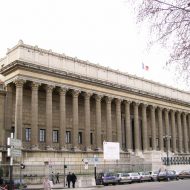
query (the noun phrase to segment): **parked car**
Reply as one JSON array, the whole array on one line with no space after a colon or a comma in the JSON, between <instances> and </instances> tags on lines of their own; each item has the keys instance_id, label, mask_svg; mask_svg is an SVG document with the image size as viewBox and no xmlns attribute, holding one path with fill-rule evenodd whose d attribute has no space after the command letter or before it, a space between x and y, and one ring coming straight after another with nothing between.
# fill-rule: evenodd
<instances>
[{"instance_id":1,"label":"parked car","mask_svg":"<svg viewBox=\"0 0 190 190\"><path fill-rule=\"evenodd\" d=\"M151 181L156 181L157 179L157 178L159 171L149 171L151 177Z\"/></svg>"},{"instance_id":2,"label":"parked car","mask_svg":"<svg viewBox=\"0 0 190 190\"><path fill-rule=\"evenodd\" d=\"M166 171L161 171L158 173L157 180L159 181L163 181L163 180L167 181L174 180L178 180L179 178L179 177L176 173L175 171L169 170L164 170Z\"/></svg>"},{"instance_id":3,"label":"parked car","mask_svg":"<svg viewBox=\"0 0 190 190\"><path fill-rule=\"evenodd\" d=\"M152 181L152 179L150 173L151 172L139 172L139 174L141 177L141 181Z\"/></svg>"},{"instance_id":4,"label":"parked car","mask_svg":"<svg viewBox=\"0 0 190 190\"><path fill-rule=\"evenodd\" d=\"M108 172L106 173L99 173L96 178L96 185L107 185L111 184L114 185L118 183L118 178L116 173Z\"/></svg>"},{"instance_id":5,"label":"parked car","mask_svg":"<svg viewBox=\"0 0 190 190\"><path fill-rule=\"evenodd\" d=\"M190 178L190 171L184 170L186 171L181 171L178 175L180 180L181 179L186 179Z\"/></svg>"},{"instance_id":6,"label":"parked car","mask_svg":"<svg viewBox=\"0 0 190 190\"><path fill-rule=\"evenodd\" d=\"M130 173L117 173L117 179L118 177L117 181L118 179L118 184L127 183L132 183L132 179L129 174Z\"/></svg>"},{"instance_id":7,"label":"parked car","mask_svg":"<svg viewBox=\"0 0 190 190\"><path fill-rule=\"evenodd\" d=\"M139 173L135 172L131 173L127 173L129 174L132 181L133 182L139 182L140 184L141 180L141 175L140 177Z\"/></svg>"},{"instance_id":8,"label":"parked car","mask_svg":"<svg viewBox=\"0 0 190 190\"><path fill-rule=\"evenodd\" d=\"M14 190L20 189L24 189L23 190L27 188L27 185L22 178L21 180L19 179L13 179L12 183L13 185ZM5 179L4 184L7 185L8 189L10 189L10 180L6 180Z\"/></svg>"}]
</instances>

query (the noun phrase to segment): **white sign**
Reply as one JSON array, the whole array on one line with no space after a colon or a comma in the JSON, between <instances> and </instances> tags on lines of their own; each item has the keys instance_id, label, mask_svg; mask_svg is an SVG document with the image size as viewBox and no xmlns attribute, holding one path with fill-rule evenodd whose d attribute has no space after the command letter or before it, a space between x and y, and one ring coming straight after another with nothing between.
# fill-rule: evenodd
<instances>
[{"instance_id":1,"label":"white sign","mask_svg":"<svg viewBox=\"0 0 190 190\"><path fill-rule=\"evenodd\" d=\"M21 153L22 154L20 149L11 149L11 156L14 157L21 157Z\"/></svg>"},{"instance_id":2,"label":"white sign","mask_svg":"<svg viewBox=\"0 0 190 190\"><path fill-rule=\"evenodd\" d=\"M14 148L21 148L22 144L21 140L12 138L8 138L7 140L7 144L10 146L14 146Z\"/></svg>"},{"instance_id":3,"label":"white sign","mask_svg":"<svg viewBox=\"0 0 190 190\"><path fill-rule=\"evenodd\" d=\"M84 167L84 169L88 169L88 162L85 162Z\"/></svg>"},{"instance_id":4,"label":"white sign","mask_svg":"<svg viewBox=\"0 0 190 190\"><path fill-rule=\"evenodd\" d=\"M119 143L115 142L105 142L104 141L103 146L104 160L119 160L120 158L120 148Z\"/></svg>"}]
</instances>

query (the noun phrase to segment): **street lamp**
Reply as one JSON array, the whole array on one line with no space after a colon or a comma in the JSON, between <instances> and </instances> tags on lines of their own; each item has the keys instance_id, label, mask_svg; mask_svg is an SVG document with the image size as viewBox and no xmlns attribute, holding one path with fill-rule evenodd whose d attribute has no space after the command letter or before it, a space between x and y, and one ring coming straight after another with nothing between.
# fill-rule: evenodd
<instances>
[{"instance_id":1,"label":"street lamp","mask_svg":"<svg viewBox=\"0 0 190 190\"><path fill-rule=\"evenodd\" d=\"M167 166L170 165L169 158L169 141L171 137L170 135L166 135L162 137L167 141L165 141L166 143L166 150L167 148L166 153L166 164Z\"/></svg>"}]
</instances>

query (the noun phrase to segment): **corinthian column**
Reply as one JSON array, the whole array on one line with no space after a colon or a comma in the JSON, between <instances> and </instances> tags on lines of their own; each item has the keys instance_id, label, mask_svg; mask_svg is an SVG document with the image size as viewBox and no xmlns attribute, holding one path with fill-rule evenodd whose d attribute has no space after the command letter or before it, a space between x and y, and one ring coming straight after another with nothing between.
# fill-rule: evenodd
<instances>
[{"instance_id":1,"label":"corinthian column","mask_svg":"<svg viewBox=\"0 0 190 190\"><path fill-rule=\"evenodd\" d=\"M188 153L188 148L189 150L188 145L188 137L187 134L188 136L187 132L188 134L187 127L187 122L186 117L186 113L183 113L183 132L184 146L184 153Z\"/></svg>"},{"instance_id":2,"label":"corinthian column","mask_svg":"<svg viewBox=\"0 0 190 190\"><path fill-rule=\"evenodd\" d=\"M95 136L96 134L95 140L96 138L96 150L101 150L102 146L101 139L101 100L102 96L98 95L95 96L96 102L96 132Z\"/></svg>"},{"instance_id":3,"label":"corinthian column","mask_svg":"<svg viewBox=\"0 0 190 190\"><path fill-rule=\"evenodd\" d=\"M178 148L178 152L181 153L183 152L182 145L182 136L181 121L181 112L178 111L177 114L177 119L178 133L178 139L179 143Z\"/></svg>"},{"instance_id":4,"label":"corinthian column","mask_svg":"<svg viewBox=\"0 0 190 190\"><path fill-rule=\"evenodd\" d=\"M152 129L151 127L152 135L152 150L156 150L156 133L155 118L155 106L151 106L150 108L151 112L151 123Z\"/></svg>"},{"instance_id":5,"label":"corinthian column","mask_svg":"<svg viewBox=\"0 0 190 190\"><path fill-rule=\"evenodd\" d=\"M66 134L66 96L67 88L63 87L61 87L59 91L60 95L60 131L59 146L61 150L66 150L65 138Z\"/></svg>"},{"instance_id":6,"label":"corinthian column","mask_svg":"<svg viewBox=\"0 0 190 190\"><path fill-rule=\"evenodd\" d=\"M13 98L12 100L13 94L13 89L11 84L7 84L6 88L6 92L5 107L5 128L9 130L11 129L12 123L12 114L13 108L12 109L13 105L12 107Z\"/></svg>"},{"instance_id":7,"label":"corinthian column","mask_svg":"<svg viewBox=\"0 0 190 190\"><path fill-rule=\"evenodd\" d=\"M189 153L190 151L190 114L188 112L188 133L189 147Z\"/></svg>"},{"instance_id":8,"label":"corinthian column","mask_svg":"<svg viewBox=\"0 0 190 190\"><path fill-rule=\"evenodd\" d=\"M169 122L168 111L170 110L166 109L164 110L165 116L165 120L166 134L166 143L167 151L170 151L170 141L169 126Z\"/></svg>"},{"instance_id":9,"label":"corinthian column","mask_svg":"<svg viewBox=\"0 0 190 190\"><path fill-rule=\"evenodd\" d=\"M112 124L111 109L111 105L112 97L106 97L106 106L107 120L107 140L108 142L112 142Z\"/></svg>"},{"instance_id":10,"label":"corinthian column","mask_svg":"<svg viewBox=\"0 0 190 190\"><path fill-rule=\"evenodd\" d=\"M73 101L73 147L72 147L74 151L79 150L78 147L78 98L80 91L78 90L74 90L72 91Z\"/></svg>"},{"instance_id":11,"label":"corinthian column","mask_svg":"<svg viewBox=\"0 0 190 190\"><path fill-rule=\"evenodd\" d=\"M46 137L46 148L47 150L51 150L53 149L52 144L52 91L54 87L50 85L47 85L46 88L46 132L47 130Z\"/></svg>"},{"instance_id":12,"label":"corinthian column","mask_svg":"<svg viewBox=\"0 0 190 190\"><path fill-rule=\"evenodd\" d=\"M121 128L121 99L116 99L116 115L117 129L117 141L118 141L120 145L120 149L122 149L122 143Z\"/></svg>"},{"instance_id":13,"label":"corinthian column","mask_svg":"<svg viewBox=\"0 0 190 190\"><path fill-rule=\"evenodd\" d=\"M23 111L23 87L24 81L22 80L16 80L15 82L14 80L16 87L16 92L15 109L15 138L22 140L22 132L23 122L22 118L23 114L22 115Z\"/></svg>"},{"instance_id":14,"label":"corinthian column","mask_svg":"<svg viewBox=\"0 0 190 190\"><path fill-rule=\"evenodd\" d=\"M31 126L32 130L32 137L31 139L32 149L38 149L38 136L39 138L38 129L38 88L40 84L38 83L33 82L32 85L32 90L31 107L31 122L32 128Z\"/></svg>"},{"instance_id":15,"label":"corinthian column","mask_svg":"<svg viewBox=\"0 0 190 190\"><path fill-rule=\"evenodd\" d=\"M176 132L175 117L175 112L173 109L171 112L171 123L172 137L172 149L175 154L176 152Z\"/></svg>"},{"instance_id":16,"label":"corinthian column","mask_svg":"<svg viewBox=\"0 0 190 190\"><path fill-rule=\"evenodd\" d=\"M92 94L93 93L85 92L85 149L86 151L90 151L91 150L90 137L90 98Z\"/></svg>"},{"instance_id":17,"label":"corinthian column","mask_svg":"<svg viewBox=\"0 0 190 190\"><path fill-rule=\"evenodd\" d=\"M135 139L134 137L135 141L135 152L138 153L139 151L139 147L140 149L139 144L139 116L138 109L139 103L135 103L137 102L133 103L134 107L134 135Z\"/></svg>"},{"instance_id":18,"label":"corinthian column","mask_svg":"<svg viewBox=\"0 0 190 190\"><path fill-rule=\"evenodd\" d=\"M148 149L148 144L147 139L148 139L147 124L147 115L146 110L148 105L147 104L143 104L142 109L142 126L143 130L142 128L143 138L143 148L145 153Z\"/></svg>"},{"instance_id":19,"label":"corinthian column","mask_svg":"<svg viewBox=\"0 0 190 190\"><path fill-rule=\"evenodd\" d=\"M131 125L130 122L131 124L130 111L130 104L131 102L127 100L123 103L125 103L125 118L126 134L126 139L127 151L130 152L132 151L132 146L130 145L132 145L131 141L132 137L131 139L132 135L131 129Z\"/></svg>"},{"instance_id":20,"label":"corinthian column","mask_svg":"<svg viewBox=\"0 0 190 190\"><path fill-rule=\"evenodd\" d=\"M159 139L159 147L160 151L164 151L163 140L163 123L162 112L163 108L159 107L158 108L158 125Z\"/></svg>"}]
</instances>

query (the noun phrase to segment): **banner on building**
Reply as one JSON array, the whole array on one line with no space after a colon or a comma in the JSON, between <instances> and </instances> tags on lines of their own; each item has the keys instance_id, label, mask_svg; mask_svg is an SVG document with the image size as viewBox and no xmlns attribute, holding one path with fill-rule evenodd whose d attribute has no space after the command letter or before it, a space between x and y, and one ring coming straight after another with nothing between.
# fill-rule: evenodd
<instances>
[{"instance_id":1,"label":"banner on building","mask_svg":"<svg viewBox=\"0 0 190 190\"><path fill-rule=\"evenodd\" d=\"M104 160L119 160L120 158L120 146L118 142L104 142L103 144L103 148Z\"/></svg>"}]
</instances>

